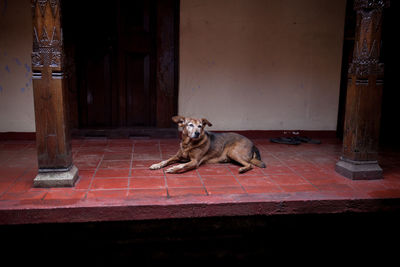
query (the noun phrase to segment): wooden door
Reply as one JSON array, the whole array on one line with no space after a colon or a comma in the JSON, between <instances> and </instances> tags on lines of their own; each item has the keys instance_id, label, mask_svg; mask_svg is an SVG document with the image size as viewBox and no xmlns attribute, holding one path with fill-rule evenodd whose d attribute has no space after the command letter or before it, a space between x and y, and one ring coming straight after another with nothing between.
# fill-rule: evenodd
<instances>
[{"instance_id":1,"label":"wooden door","mask_svg":"<svg viewBox=\"0 0 400 267\"><path fill-rule=\"evenodd\" d=\"M155 79L156 61L155 63L156 49L156 14L155 1L124 1L118 1L118 56L119 94L120 100L119 104L120 126L155 126Z\"/></svg>"},{"instance_id":2,"label":"wooden door","mask_svg":"<svg viewBox=\"0 0 400 267\"><path fill-rule=\"evenodd\" d=\"M178 58L177 50L178 36L179 0L139 0L131 1L115 0L102 0L92 1L64 0L63 16L67 59L73 66L70 74L77 82L73 84L69 83L69 91L77 93L70 95L72 106L77 106L77 112L71 111L80 128L98 128L102 129L128 127L171 127L171 117L177 113L177 86Z\"/></svg>"}]
</instances>

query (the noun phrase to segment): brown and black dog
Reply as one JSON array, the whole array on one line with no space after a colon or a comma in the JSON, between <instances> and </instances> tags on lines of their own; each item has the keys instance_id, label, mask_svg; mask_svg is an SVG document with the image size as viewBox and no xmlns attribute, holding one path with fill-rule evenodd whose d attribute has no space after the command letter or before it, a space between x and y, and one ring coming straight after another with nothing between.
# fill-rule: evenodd
<instances>
[{"instance_id":1,"label":"brown and black dog","mask_svg":"<svg viewBox=\"0 0 400 267\"><path fill-rule=\"evenodd\" d=\"M150 166L151 170L159 169L178 162L182 163L167 169L166 173L181 173L196 168L204 163L217 163L236 162L244 166L239 169L239 173L243 173L252 169L254 165L261 168L266 168L265 163L261 161L259 150L256 147L250 140L243 136L235 133L214 133L205 131L204 127L213 125L206 119L187 118L180 116L174 116L172 120L183 128L180 148L176 155L162 162Z\"/></svg>"}]
</instances>

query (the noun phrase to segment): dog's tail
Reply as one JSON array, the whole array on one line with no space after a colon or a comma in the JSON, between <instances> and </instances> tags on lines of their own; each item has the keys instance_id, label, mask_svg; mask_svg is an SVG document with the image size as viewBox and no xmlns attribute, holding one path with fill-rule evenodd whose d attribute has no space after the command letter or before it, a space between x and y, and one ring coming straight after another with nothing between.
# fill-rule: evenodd
<instances>
[{"instance_id":1,"label":"dog's tail","mask_svg":"<svg viewBox=\"0 0 400 267\"><path fill-rule=\"evenodd\" d=\"M266 168L266 164L261 160L261 156L259 151L257 147L253 145L252 151L253 153L252 159L250 160L250 164L251 163L256 166L260 168Z\"/></svg>"}]
</instances>

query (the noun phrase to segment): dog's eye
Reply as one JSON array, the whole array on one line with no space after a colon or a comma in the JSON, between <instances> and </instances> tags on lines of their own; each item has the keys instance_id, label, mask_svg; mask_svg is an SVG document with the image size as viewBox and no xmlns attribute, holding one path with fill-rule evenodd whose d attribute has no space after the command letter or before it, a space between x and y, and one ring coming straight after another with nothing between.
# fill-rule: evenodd
<instances>
[{"instance_id":1,"label":"dog's eye","mask_svg":"<svg viewBox=\"0 0 400 267\"><path fill-rule=\"evenodd\" d=\"M193 124L189 124L189 127L194 127L194 125Z\"/></svg>"},{"instance_id":2,"label":"dog's eye","mask_svg":"<svg viewBox=\"0 0 400 267\"><path fill-rule=\"evenodd\" d=\"M198 128L202 128L202 126L200 125L198 125Z\"/></svg>"}]
</instances>

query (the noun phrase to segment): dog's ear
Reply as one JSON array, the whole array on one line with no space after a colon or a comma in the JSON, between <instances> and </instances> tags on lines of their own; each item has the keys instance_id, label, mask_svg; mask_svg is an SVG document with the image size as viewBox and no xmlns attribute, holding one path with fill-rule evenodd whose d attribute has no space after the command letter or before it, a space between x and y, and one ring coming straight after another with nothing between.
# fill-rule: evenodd
<instances>
[{"instance_id":1,"label":"dog's ear","mask_svg":"<svg viewBox=\"0 0 400 267\"><path fill-rule=\"evenodd\" d=\"M185 122L185 117L181 116L174 116L173 118L172 116L172 121L176 123L180 126Z\"/></svg>"},{"instance_id":2,"label":"dog's ear","mask_svg":"<svg viewBox=\"0 0 400 267\"><path fill-rule=\"evenodd\" d=\"M207 119L203 118L201 120L204 127L206 125L211 127L212 125Z\"/></svg>"}]
</instances>

